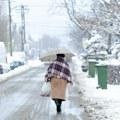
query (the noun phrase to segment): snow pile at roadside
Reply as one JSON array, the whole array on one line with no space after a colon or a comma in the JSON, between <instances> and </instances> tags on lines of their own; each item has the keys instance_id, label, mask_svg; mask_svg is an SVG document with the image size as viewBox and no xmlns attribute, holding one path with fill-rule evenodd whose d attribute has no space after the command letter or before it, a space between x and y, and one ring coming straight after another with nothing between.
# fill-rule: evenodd
<instances>
[{"instance_id":1,"label":"snow pile at roadside","mask_svg":"<svg viewBox=\"0 0 120 120\"><path fill-rule=\"evenodd\" d=\"M77 78L78 78L76 82L78 83L78 88L77 88L79 93L82 94L83 103L82 104L84 107L86 112L87 112L90 119L91 120L120 120L120 115L119 110L120 112L120 105L119 107L120 101L120 86L118 85L112 85L108 84L107 87L107 89L100 89L102 88L97 89L96 87L98 87L98 80L97 76L94 78L88 78L88 73L85 73L80 70L81 69L76 66L75 66L78 71Z\"/></svg>"},{"instance_id":2,"label":"snow pile at roadside","mask_svg":"<svg viewBox=\"0 0 120 120\"><path fill-rule=\"evenodd\" d=\"M1 75L0 76L0 82L1 82L11 77L24 72L30 69L31 68L27 65L23 66L22 66L8 72L9 73L5 73Z\"/></svg>"},{"instance_id":3,"label":"snow pile at roadside","mask_svg":"<svg viewBox=\"0 0 120 120\"><path fill-rule=\"evenodd\" d=\"M42 65L43 63L38 60L34 60L32 61L28 61L28 64L27 65L21 66L17 68L15 68L15 69L10 71L7 73L1 74L0 77L0 82L1 82L9 78L18 74L23 73L28 70L32 67L36 67Z\"/></svg>"},{"instance_id":4,"label":"snow pile at roadside","mask_svg":"<svg viewBox=\"0 0 120 120\"><path fill-rule=\"evenodd\" d=\"M82 95L83 93L83 98L81 98L85 101L84 105L85 109L88 113L88 114L91 119L92 120L120 120L120 112L119 114L120 109L119 105L120 101L120 86L118 85L108 85L108 88L106 89L96 89L97 85L97 79L95 78L87 78L87 76L83 76L85 77L83 78L79 81L79 91L81 90Z\"/></svg>"}]
</instances>

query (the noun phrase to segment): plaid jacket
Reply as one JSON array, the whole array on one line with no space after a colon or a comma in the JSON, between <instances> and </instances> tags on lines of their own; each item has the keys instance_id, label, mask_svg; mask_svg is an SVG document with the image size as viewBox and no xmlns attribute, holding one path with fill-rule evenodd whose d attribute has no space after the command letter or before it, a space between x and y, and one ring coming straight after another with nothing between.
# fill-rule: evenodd
<instances>
[{"instance_id":1,"label":"plaid jacket","mask_svg":"<svg viewBox=\"0 0 120 120\"><path fill-rule=\"evenodd\" d=\"M71 74L69 67L69 66L65 60L63 58L59 57L54 61L52 62L54 63L51 63L47 70L47 74L45 76L45 80L51 79L52 77L61 78L67 80L67 82L68 82L72 83L72 79Z\"/></svg>"}]
</instances>

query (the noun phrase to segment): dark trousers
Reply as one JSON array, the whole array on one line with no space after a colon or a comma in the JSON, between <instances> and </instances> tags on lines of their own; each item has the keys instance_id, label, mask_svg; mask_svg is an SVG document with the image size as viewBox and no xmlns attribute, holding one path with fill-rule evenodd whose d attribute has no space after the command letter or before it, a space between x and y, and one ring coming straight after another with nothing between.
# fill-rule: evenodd
<instances>
[{"instance_id":1,"label":"dark trousers","mask_svg":"<svg viewBox=\"0 0 120 120\"><path fill-rule=\"evenodd\" d=\"M61 99L54 99L54 101L57 107L59 104L61 107L62 101Z\"/></svg>"}]
</instances>

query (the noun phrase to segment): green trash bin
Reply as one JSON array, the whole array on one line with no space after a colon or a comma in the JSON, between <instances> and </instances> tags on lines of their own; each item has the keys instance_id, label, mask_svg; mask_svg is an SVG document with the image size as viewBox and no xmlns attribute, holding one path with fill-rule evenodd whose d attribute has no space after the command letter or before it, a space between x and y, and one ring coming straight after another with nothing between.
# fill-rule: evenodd
<instances>
[{"instance_id":1,"label":"green trash bin","mask_svg":"<svg viewBox=\"0 0 120 120\"><path fill-rule=\"evenodd\" d=\"M98 87L97 88L107 89L107 65L99 65L99 64L95 66L97 71L98 83Z\"/></svg>"},{"instance_id":2,"label":"green trash bin","mask_svg":"<svg viewBox=\"0 0 120 120\"><path fill-rule=\"evenodd\" d=\"M89 77L94 78L95 76L95 66L98 62L95 60L90 60L88 61L89 65L89 70L88 68L89 72Z\"/></svg>"}]
</instances>

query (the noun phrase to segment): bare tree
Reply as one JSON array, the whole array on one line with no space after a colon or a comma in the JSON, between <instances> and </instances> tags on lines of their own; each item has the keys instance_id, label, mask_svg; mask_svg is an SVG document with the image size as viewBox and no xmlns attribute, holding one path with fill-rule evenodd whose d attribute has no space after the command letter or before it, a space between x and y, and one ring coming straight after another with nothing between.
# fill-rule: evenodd
<instances>
[{"instance_id":1,"label":"bare tree","mask_svg":"<svg viewBox=\"0 0 120 120\"><path fill-rule=\"evenodd\" d=\"M18 29L17 28L16 24L14 24L12 28L12 33L13 47L13 51L21 51L22 49L22 43L20 34Z\"/></svg>"}]
</instances>

